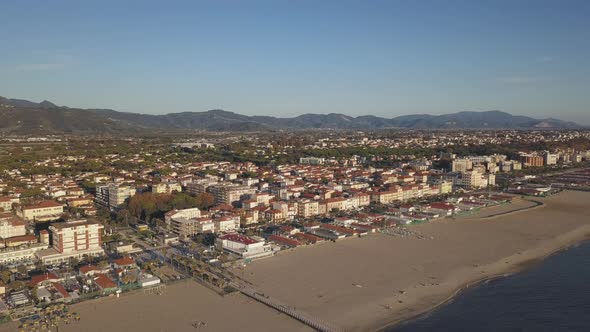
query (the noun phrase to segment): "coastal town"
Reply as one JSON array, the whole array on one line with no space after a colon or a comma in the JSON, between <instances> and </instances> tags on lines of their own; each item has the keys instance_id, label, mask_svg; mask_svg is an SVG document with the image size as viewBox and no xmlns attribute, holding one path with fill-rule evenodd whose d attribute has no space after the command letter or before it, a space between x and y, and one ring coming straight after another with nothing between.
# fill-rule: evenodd
<instances>
[{"instance_id":1,"label":"coastal town","mask_svg":"<svg viewBox=\"0 0 590 332\"><path fill-rule=\"evenodd\" d=\"M48 330L85 319L67 309L69 305L104 297L119 297L134 292L163 294L167 286L190 279L222 297L239 292L319 330L337 330L328 323L282 304L256 290L243 275L248 266L264 259L282 260L282 253L331 242L350 241L378 233L395 237L424 237L413 225L460 218L491 207L514 205L526 198L547 197L564 189L590 191L590 133L585 131L504 131L413 133L355 132L335 136L332 131L295 134L209 135L190 138L147 138L7 137L0 138L0 241L0 312L3 322L16 322L22 331ZM58 307L60 315L48 313Z\"/></svg>"}]
</instances>

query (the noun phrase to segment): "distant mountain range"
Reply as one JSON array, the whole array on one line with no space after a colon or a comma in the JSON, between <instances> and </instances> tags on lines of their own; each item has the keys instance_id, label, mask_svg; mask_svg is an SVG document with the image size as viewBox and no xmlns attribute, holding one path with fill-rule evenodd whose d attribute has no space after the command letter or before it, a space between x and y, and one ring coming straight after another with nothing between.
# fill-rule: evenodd
<instances>
[{"instance_id":1,"label":"distant mountain range","mask_svg":"<svg viewBox=\"0 0 590 332\"><path fill-rule=\"evenodd\" d=\"M30 134L51 133L140 133L149 130L197 130L220 131L252 131L282 129L357 129L368 130L392 128L417 129L508 129L581 128L579 124L553 119L536 119L524 116L515 116L501 111L463 112L441 115L431 115L423 114L399 116L394 118L385 118L368 115L355 117L336 113L324 114L306 114L289 118L280 118L269 116L248 116L222 110L211 110L203 112L188 112L153 115L123 112L107 109L81 109L58 106L48 101L39 103L23 100L0 97L0 133Z\"/></svg>"}]
</instances>

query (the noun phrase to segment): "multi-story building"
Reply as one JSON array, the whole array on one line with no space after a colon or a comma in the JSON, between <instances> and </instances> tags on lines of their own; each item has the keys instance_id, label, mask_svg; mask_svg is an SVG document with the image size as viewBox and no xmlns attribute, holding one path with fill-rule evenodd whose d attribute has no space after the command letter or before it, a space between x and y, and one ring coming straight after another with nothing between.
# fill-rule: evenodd
<instances>
[{"instance_id":1,"label":"multi-story building","mask_svg":"<svg viewBox=\"0 0 590 332\"><path fill-rule=\"evenodd\" d=\"M540 156L535 154L531 154L521 153L519 156L519 161L521 161L525 167L540 167L544 165L544 160L543 156Z\"/></svg>"},{"instance_id":2,"label":"multi-story building","mask_svg":"<svg viewBox=\"0 0 590 332\"><path fill-rule=\"evenodd\" d=\"M6 196L4 197L0 197L0 212L4 211L5 212L11 211L12 209L13 204L17 204L20 203L20 199L18 197Z\"/></svg>"},{"instance_id":3,"label":"multi-story building","mask_svg":"<svg viewBox=\"0 0 590 332\"><path fill-rule=\"evenodd\" d=\"M553 154L548 151L545 151L543 155L544 161L544 165L548 166L552 165L556 165L558 160L558 156L557 154Z\"/></svg>"},{"instance_id":4,"label":"multi-story building","mask_svg":"<svg viewBox=\"0 0 590 332\"><path fill-rule=\"evenodd\" d=\"M33 205L23 206L16 210L16 214L23 219L30 221L48 221L55 220L59 219L62 215L64 211L63 205L54 201L44 201Z\"/></svg>"},{"instance_id":5,"label":"multi-story building","mask_svg":"<svg viewBox=\"0 0 590 332\"><path fill-rule=\"evenodd\" d=\"M500 165L500 170L503 172L508 172L516 170L520 170L522 169L522 165L521 162L513 160L509 160L511 161L502 161Z\"/></svg>"},{"instance_id":6,"label":"multi-story building","mask_svg":"<svg viewBox=\"0 0 590 332\"><path fill-rule=\"evenodd\" d=\"M318 202L313 200L306 199L299 202L297 207L298 207L297 215L303 218L307 218L315 216L319 214L318 209L319 209Z\"/></svg>"},{"instance_id":7,"label":"multi-story building","mask_svg":"<svg viewBox=\"0 0 590 332\"><path fill-rule=\"evenodd\" d=\"M452 161L452 165L451 170L452 172L456 172L463 173L468 171L472 169L473 167L473 161L469 159L457 159Z\"/></svg>"},{"instance_id":8,"label":"multi-story building","mask_svg":"<svg viewBox=\"0 0 590 332\"><path fill-rule=\"evenodd\" d=\"M202 193L206 192L207 188L218 183L216 180L210 179L197 179L199 180L195 180L192 182L188 183L186 187L186 191L190 194L196 195Z\"/></svg>"},{"instance_id":9,"label":"multi-story building","mask_svg":"<svg viewBox=\"0 0 590 332\"><path fill-rule=\"evenodd\" d=\"M50 264L67 261L72 258L80 258L85 255L90 256L95 256L104 254L102 247L102 234L104 226L97 222L91 222L84 219L79 219L66 222L54 223L49 228L52 240L52 247L48 249L40 251L37 254L43 263Z\"/></svg>"},{"instance_id":10,"label":"multi-story building","mask_svg":"<svg viewBox=\"0 0 590 332\"><path fill-rule=\"evenodd\" d=\"M170 223L170 229L173 233L177 235L180 240L184 241L197 234L198 234L198 226L199 222L196 218L192 219L182 218L173 218Z\"/></svg>"},{"instance_id":11,"label":"multi-story building","mask_svg":"<svg viewBox=\"0 0 590 332\"><path fill-rule=\"evenodd\" d=\"M136 189L129 186L121 186L114 184L108 184L110 185L98 186L96 189L96 200L97 204L101 205L110 209L113 210L123 204L125 200L135 195Z\"/></svg>"},{"instance_id":12,"label":"multi-story building","mask_svg":"<svg viewBox=\"0 0 590 332\"><path fill-rule=\"evenodd\" d=\"M481 172L477 171L470 171L463 173L458 177L457 177L455 181L455 185L460 187L472 189L483 188L495 185L495 174L490 173L486 174L482 174Z\"/></svg>"},{"instance_id":13,"label":"multi-story building","mask_svg":"<svg viewBox=\"0 0 590 332\"><path fill-rule=\"evenodd\" d=\"M388 190L379 191L371 194L371 202L379 204L389 204L396 201L401 201L403 198L403 193L400 187L395 187Z\"/></svg>"},{"instance_id":14,"label":"multi-story building","mask_svg":"<svg viewBox=\"0 0 590 332\"><path fill-rule=\"evenodd\" d=\"M21 220L8 213L0 213L0 238L4 239L13 237L17 236L21 236L26 234L26 230L25 223Z\"/></svg>"},{"instance_id":15,"label":"multi-story building","mask_svg":"<svg viewBox=\"0 0 590 332\"><path fill-rule=\"evenodd\" d=\"M216 204L227 204L231 205L240 201L241 199L246 198L256 193L256 189L246 186L234 184L219 184L211 186L206 189L214 196L214 200Z\"/></svg>"},{"instance_id":16,"label":"multi-story building","mask_svg":"<svg viewBox=\"0 0 590 332\"><path fill-rule=\"evenodd\" d=\"M220 232L229 232L236 231L240 226L240 217L238 216L225 216L218 218L214 219L215 231Z\"/></svg>"},{"instance_id":17,"label":"multi-story building","mask_svg":"<svg viewBox=\"0 0 590 332\"><path fill-rule=\"evenodd\" d=\"M60 253L65 254L90 250L102 250L102 230L104 226L97 222L89 222L83 219L53 224L49 227L52 237L52 247Z\"/></svg>"}]
</instances>

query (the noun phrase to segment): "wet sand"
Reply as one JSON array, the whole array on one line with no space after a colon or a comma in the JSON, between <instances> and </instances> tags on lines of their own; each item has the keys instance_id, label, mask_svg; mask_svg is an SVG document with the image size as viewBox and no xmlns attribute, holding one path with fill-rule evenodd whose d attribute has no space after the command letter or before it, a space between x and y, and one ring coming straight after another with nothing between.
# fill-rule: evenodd
<instances>
[{"instance_id":1,"label":"wet sand","mask_svg":"<svg viewBox=\"0 0 590 332\"><path fill-rule=\"evenodd\" d=\"M506 205L482 210L480 214L454 219L446 219L410 227L424 235L426 239L402 238L379 234L359 239L349 239L310 248L303 248L285 252L273 258L255 262L246 269L245 277L264 292L311 314L332 322L348 331L376 330L427 311L444 302L466 286L487 278L514 272L540 258L590 237L590 193L566 191L552 197L535 199L544 203L542 206L490 218L485 217L496 213L509 211ZM513 210L536 205L523 201L512 205Z\"/></svg>"}]
</instances>

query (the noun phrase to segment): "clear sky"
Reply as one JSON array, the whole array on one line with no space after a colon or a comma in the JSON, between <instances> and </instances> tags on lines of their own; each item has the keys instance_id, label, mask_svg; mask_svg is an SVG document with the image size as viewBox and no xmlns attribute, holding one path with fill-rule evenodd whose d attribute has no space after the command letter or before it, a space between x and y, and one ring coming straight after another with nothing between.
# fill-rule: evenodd
<instances>
[{"instance_id":1,"label":"clear sky","mask_svg":"<svg viewBox=\"0 0 590 332\"><path fill-rule=\"evenodd\" d=\"M590 125L590 1L560 0L551 1L535 0L396 1L392 0L289 0L134 1L124 0L53 1L2 0L0 7L0 95L37 101L45 99L70 107L105 108L153 114L184 111L201 111L218 108L250 115L290 116L306 113L342 113L356 115L370 114L387 117L415 113L437 114L469 110L498 110L537 117L554 117Z\"/></svg>"}]
</instances>

